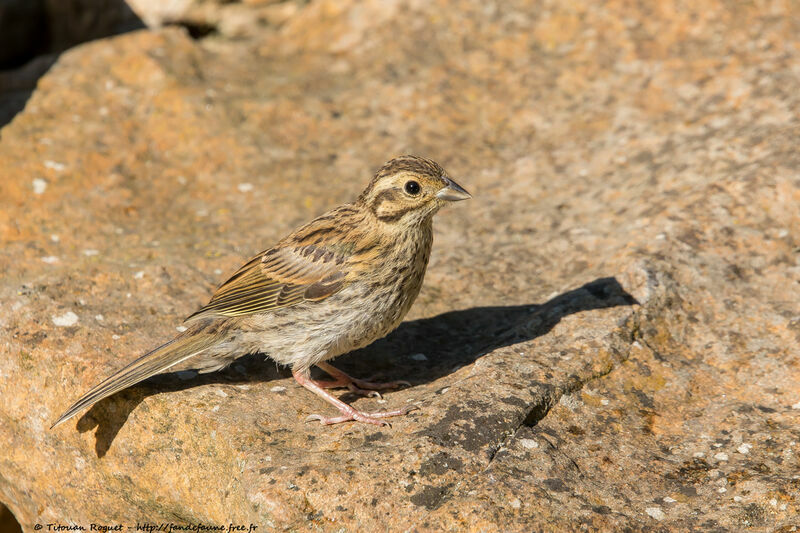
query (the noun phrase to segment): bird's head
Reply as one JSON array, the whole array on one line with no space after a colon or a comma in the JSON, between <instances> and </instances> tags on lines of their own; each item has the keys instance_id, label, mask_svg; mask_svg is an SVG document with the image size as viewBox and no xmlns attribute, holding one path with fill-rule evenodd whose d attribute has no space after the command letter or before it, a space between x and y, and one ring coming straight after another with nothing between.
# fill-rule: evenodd
<instances>
[{"instance_id":1,"label":"bird's head","mask_svg":"<svg viewBox=\"0 0 800 533\"><path fill-rule=\"evenodd\" d=\"M433 160L407 155L390 160L383 165L360 196L358 202L368 208L381 222L408 225L418 224L428 219L444 205L452 202L469 199L471 195L448 176L445 170Z\"/></svg>"}]
</instances>

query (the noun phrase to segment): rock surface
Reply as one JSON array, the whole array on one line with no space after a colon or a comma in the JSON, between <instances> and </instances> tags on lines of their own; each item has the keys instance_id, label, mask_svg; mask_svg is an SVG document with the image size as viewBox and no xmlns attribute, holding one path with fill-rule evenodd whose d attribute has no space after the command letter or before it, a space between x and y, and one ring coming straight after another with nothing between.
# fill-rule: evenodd
<instances>
[{"instance_id":1,"label":"rock surface","mask_svg":"<svg viewBox=\"0 0 800 533\"><path fill-rule=\"evenodd\" d=\"M158 27L177 24L187 27L193 36L200 37L213 33L228 38L254 37L271 27L280 26L295 16L308 1L304 0L175 0L168 2L157 0L127 0L131 7L149 27Z\"/></svg>"},{"instance_id":2,"label":"rock surface","mask_svg":"<svg viewBox=\"0 0 800 533\"><path fill-rule=\"evenodd\" d=\"M348 2L319 0L294 13L282 27L241 40L193 40L181 29L144 30L83 45L63 54L39 84L24 111L2 130L0 146L0 302L0 498L28 531L37 523L241 523L288 530L631 530L790 531L800 524L800 364L800 158L796 143L800 132L800 24L794 4L597 2L457 2ZM439 215L427 282L407 322L386 339L337 361L347 372L409 380L413 386L378 399L345 397L366 410L416 403L421 408L385 429L348 424L326 427L302 422L308 414L330 409L294 384L287 371L254 356L210 377L163 376L109 398L54 432L46 428L79 394L139 354L168 338L228 272L305 220L357 195L375 168L390 156L410 152L436 158L475 198Z\"/></svg>"},{"instance_id":3,"label":"rock surface","mask_svg":"<svg viewBox=\"0 0 800 533\"><path fill-rule=\"evenodd\" d=\"M144 27L143 23L124 0L4 0L0 5L0 127L4 126L24 107L38 80L56 60L60 52L80 43L122 33Z\"/></svg>"}]
</instances>

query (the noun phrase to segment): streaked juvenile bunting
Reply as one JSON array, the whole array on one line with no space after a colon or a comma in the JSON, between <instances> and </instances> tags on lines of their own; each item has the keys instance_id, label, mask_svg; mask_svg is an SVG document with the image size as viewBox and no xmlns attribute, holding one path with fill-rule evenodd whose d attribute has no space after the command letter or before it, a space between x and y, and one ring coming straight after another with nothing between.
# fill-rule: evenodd
<instances>
[{"instance_id":1,"label":"streaked juvenile bunting","mask_svg":"<svg viewBox=\"0 0 800 533\"><path fill-rule=\"evenodd\" d=\"M165 344L145 354L89 390L53 424L53 428L102 399L156 374L191 369L206 373L226 367L238 357L252 353L264 353L280 364L289 366L297 382L338 408L340 416L309 415L309 419L331 424L352 420L384 426L385 418L406 414L410 407L375 413L362 413L324 390L341 386L359 394L378 395L375 391L397 387L407 382L376 383L354 378L326 363L330 359L370 344L395 329L409 310L421 288L432 245L432 217L443 205L472 197L434 161L414 156L403 156L389 161L378 171L355 202L337 207L309 222L247 262L216 290L209 303L187 318L187 329ZM313 380L309 370L314 364L333 378L327 381Z\"/></svg>"}]
</instances>

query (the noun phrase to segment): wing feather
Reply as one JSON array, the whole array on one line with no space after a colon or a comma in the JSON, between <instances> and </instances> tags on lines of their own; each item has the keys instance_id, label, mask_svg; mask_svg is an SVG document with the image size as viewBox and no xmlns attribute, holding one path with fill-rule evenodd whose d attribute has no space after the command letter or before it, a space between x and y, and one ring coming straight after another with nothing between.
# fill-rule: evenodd
<instances>
[{"instance_id":1,"label":"wing feather","mask_svg":"<svg viewBox=\"0 0 800 533\"><path fill-rule=\"evenodd\" d=\"M312 301L322 300L339 291L346 283L346 257L318 244L312 245L274 248L257 255L249 261L216 290L209 303L186 319L193 320L203 317L216 316L234 317L260 313L297 304L305 300Z\"/></svg>"}]
</instances>

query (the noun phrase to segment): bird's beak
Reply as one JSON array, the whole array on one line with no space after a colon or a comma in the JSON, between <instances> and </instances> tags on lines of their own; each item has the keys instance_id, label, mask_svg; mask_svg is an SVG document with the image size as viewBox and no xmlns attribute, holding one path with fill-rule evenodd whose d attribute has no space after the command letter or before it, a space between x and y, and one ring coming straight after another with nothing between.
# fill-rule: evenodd
<instances>
[{"instance_id":1,"label":"bird's beak","mask_svg":"<svg viewBox=\"0 0 800 533\"><path fill-rule=\"evenodd\" d=\"M436 193L436 197L442 200L454 202L472 198L471 194L464 189L450 178L446 177L443 178L447 185Z\"/></svg>"}]
</instances>

